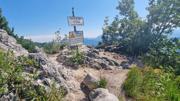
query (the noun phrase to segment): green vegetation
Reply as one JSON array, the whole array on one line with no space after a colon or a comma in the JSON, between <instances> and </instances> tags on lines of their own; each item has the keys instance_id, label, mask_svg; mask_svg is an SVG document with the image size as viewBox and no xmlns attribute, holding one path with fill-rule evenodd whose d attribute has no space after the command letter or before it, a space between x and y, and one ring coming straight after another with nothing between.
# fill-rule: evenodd
<instances>
[{"instance_id":1,"label":"green vegetation","mask_svg":"<svg viewBox=\"0 0 180 101\"><path fill-rule=\"evenodd\" d=\"M25 57L20 57L16 59L13 55L13 53L11 52L3 53L1 50L0 52L0 73L1 71L0 80L0 94L1 96L5 94L12 93L10 92L15 92L15 96L16 95L20 98L18 99L23 99L24 97L29 96L31 89L34 91L35 91L35 87L33 90L32 87L33 87L32 84L31 80L29 81L26 80L23 76L23 66L25 65L32 66L37 65L31 60L27 60L26 62L22 61L24 58ZM30 76L29 78L31 78ZM27 62L28 61L30 62Z\"/></svg>"},{"instance_id":2,"label":"green vegetation","mask_svg":"<svg viewBox=\"0 0 180 101\"><path fill-rule=\"evenodd\" d=\"M51 42L45 43L36 43L38 42L34 43L39 47L43 48L46 53L49 54L54 54L59 53L60 50L64 49L65 45L66 46L68 45L65 43L61 43L61 40L60 31L56 31L55 34L56 38L55 36L55 40L54 38Z\"/></svg>"},{"instance_id":3,"label":"green vegetation","mask_svg":"<svg viewBox=\"0 0 180 101\"><path fill-rule=\"evenodd\" d=\"M173 73L165 71L162 69L156 69L148 68L142 69L134 68L129 72L128 77L124 84L124 88L126 92L126 95L135 99L138 101L178 101L180 100L180 96L179 81L179 77L176 77Z\"/></svg>"},{"instance_id":4,"label":"green vegetation","mask_svg":"<svg viewBox=\"0 0 180 101\"><path fill-rule=\"evenodd\" d=\"M54 84L52 85L51 86L51 91L44 96L46 97L44 101L63 101L63 99L64 95L65 95L63 90L61 89L57 89Z\"/></svg>"},{"instance_id":5,"label":"green vegetation","mask_svg":"<svg viewBox=\"0 0 180 101\"><path fill-rule=\"evenodd\" d=\"M27 57L22 56L18 57L14 57L14 56L13 52L7 51L9 52L5 53L1 50L0 51L0 94L0 98L5 95L7 95L11 93L15 95L12 99L15 101L40 101L62 101L63 96L65 95L63 90L55 88L55 85L51 85L50 89L49 87L49 92L47 92L43 86L35 85L33 83L36 78L37 80L37 70L40 67L37 61L30 59ZM20 44L26 49L30 52L36 52L35 45L36 44L32 41L24 38L23 36L19 37L14 32L14 28L10 28L6 19L2 14L1 8L0 10L0 29L1 29L5 30L8 34L16 39L18 44ZM33 67L33 71L30 72L32 73L26 73L22 72L24 71L26 67ZM53 46L47 47L54 50L57 46L59 50L60 49L64 47L63 45L59 46L53 44Z\"/></svg>"},{"instance_id":6,"label":"green vegetation","mask_svg":"<svg viewBox=\"0 0 180 101\"><path fill-rule=\"evenodd\" d=\"M24 37L20 37L20 38L17 37L16 39L18 44L21 44L23 48L26 48L24 49L28 50L28 52L32 53L36 52L34 41L33 43L32 41L28 39L24 39Z\"/></svg>"},{"instance_id":7,"label":"green vegetation","mask_svg":"<svg viewBox=\"0 0 180 101\"><path fill-rule=\"evenodd\" d=\"M140 94L137 92L140 91L141 86L140 86L142 82L142 75L141 70L140 72L137 68L133 68L129 73L128 75L128 79L126 80L124 84L124 88L126 92L127 95L133 97L135 97Z\"/></svg>"},{"instance_id":8,"label":"green vegetation","mask_svg":"<svg viewBox=\"0 0 180 101\"><path fill-rule=\"evenodd\" d=\"M18 36L14 34L14 28L10 28L8 24L8 21L6 19L2 14L2 10L0 8L0 29L2 29L6 31L7 31L8 34L15 37Z\"/></svg>"},{"instance_id":9,"label":"green vegetation","mask_svg":"<svg viewBox=\"0 0 180 101\"><path fill-rule=\"evenodd\" d=\"M98 88L106 88L108 82L107 81L105 78L100 78L100 81L98 83Z\"/></svg>"},{"instance_id":10,"label":"green vegetation","mask_svg":"<svg viewBox=\"0 0 180 101\"><path fill-rule=\"evenodd\" d=\"M180 44L180 40L176 38L171 38L170 35L175 29L180 27L180 15L179 10L180 2L177 0L149 0L149 6L146 8L149 13L146 18L147 19L142 19L135 10L134 4L134 0L120 0L117 9L119 11L119 15L115 17L113 21L110 24L107 16L105 20L104 24L102 40L103 40L100 45L105 47L110 46L116 46L120 53L122 53L132 57L137 57L143 60L145 66L148 66L152 68L138 69L134 68L129 72L128 77L124 85L124 87L127 96L131 97L138 101L180 101L179 77L180 73L180 55L177 50L180 49L179 44Z\"/></svg>"},{"instance_id":11,"label":"green vegetation","mask_svg":"<svg viewBox=\"0 0 180 101\"><path fill-rule=\"evenodd\" d=\"M52 54L59 53L59 51L63 49L66 45L64 44L59 43L52 41L54 42L46 43L42 46L44 50L47 54Z\"/></svg>"},{"instance_id":12,"label":"green vegetation","mask_svg":"<svg viewBox=\"0 0 180 101\"><path fill-rule=\"evenodd\" d=\"M147 16L146 20L142 19L135 10L134 7L134 0L120 0L117 10L119 11L119 16L116 16L114 20L110 25L107 17L106 17L104 26L103 31L102 41L101 45L108 46L114 45L118 47L119 51L119 52L135 57L141 57L147 65L154 67L159 67L161 66L169 68L174 68L178 74L180 64L179 66L180 61L179 57L180 55L177 51L179 48L180 41L178 39L169 37L174 30L175 29L180 27L180 17L179 19L180 14L178 8L180 4L178 0L149 0L149 5L147 9L149 13Z\"/></svg>"},{"instance_id":13,"label":"green vegetation","mask_svg":"<svg viewBox=\"0 0 180 101\"><path fill-rule=\"evenodd\" d=\"M10 28L8 24L8 22L4 16L3 17L2 12L0 8L0 29L2 29L6 31L10 36L14 37L17 41L17 43L21 44L22 46L23 47L29 51L30 52L35 52L35 45L32 41L28 39L24 39L24 37L18 37L18 35L14 33L14 28Z\"/></svg>"},{"instance_id":14,"label":"green vegetation","mask_svg":"<svg viewBox=\"0 0 180 101\"><path fill-rule=\"evenodd\" d=\"M51 87L51 91L50 92L46 92L44 87L40 86L37 86L33 85L33 81L35 80L36 71L39 67L37 62L36 61L32 59L28 59L27 57L23 57L23 56L16 58L14 57L12 52L9 52L5 53L1 51L0 52L0 91L0 97L7 94L12 93L17 97L13 98L15 100L28 100L28 101L32 100L39 101L61 101L61 100L63 96L63 91L53 88L54 86ZM26 66L30 66L34 67L35 71L31 74L29 74L25 76L24 75L23 71ZM53 100L48 100L48 99L52 99Z\"/></svg>"},{"instance_id":15,"label":"green vegetation","mask_svg":"<svg viewBox=\"0 0 180 101\"><path fill-rule=\"evenodd\" d=\"M78 49L72 52L72 58L71 56L70 60L73 64L80 65L84 63L84 60L85 56L84 58L84 53L80 52Z\"/></svg>"}]
</instances>

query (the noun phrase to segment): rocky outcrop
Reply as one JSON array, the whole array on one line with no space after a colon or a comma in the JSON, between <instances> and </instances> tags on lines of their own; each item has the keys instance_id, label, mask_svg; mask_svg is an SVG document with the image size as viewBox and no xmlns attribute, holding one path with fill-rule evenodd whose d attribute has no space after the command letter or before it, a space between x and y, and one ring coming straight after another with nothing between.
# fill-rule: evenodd
<instances>
[{"instance_id":1,"label":"rocky outcrop","mask_svg":"<svg viewBox=\"0 0 180 101\"><path fill-rule=\"evenodd\" d=\"M37 77L33 82L34 86L44 86L47 91L48 91L51 85L54 84L55 84L56 88L62 88L65 94L69 92L69 89L64 78L63 77L61 72L60 67L58 67L51 62L46 55L40 48L36 47L36 53L30 53L19 44L18 45L16 39L11 36L8 35L5 30L0 30L0 49L1 49L4 51L13 51L13 52L16 57L20 56L24 56L35 60L38 62L39 66L39 68L36 68L32 66L27 66L27 64L24 68L23 75L25 78L25 79L29 79L27 75L34 75L34 71L36 70L37 74L36 73ZM0 98L0 101L11 101L15 95L11 94L11 91L10 93L5 95Z\"/></svg>"},{"instance_id":2,"label":"rocky outcrop","mask_svg":"<svg viewBox=\"0 0 180 101\"><path fill-rule=\"evenodd\" d=\"M17 44L15 38L13 38L13 37L8 35L6 31L0 29L0 48L4 50L4 51L8 51L9 50L14 52L15 56L19 56L22 55L27 56L28 55L28 51L24 49L21 45Z\"/></svg>"},{"instance_id":3,"label":"rocky outcrop","mask_svg":"<svg viewBox=\"0 0 180 101\"><path fill-rule=\"evenodd\" d=\"M86 54L85 64L88 64L90 67L98 69L103 69L110 70L114 69L114 66L118 67L119 66L119 62L118 64L117 62L112 60L105 57L100 56L99 51L99 50L92 48L89 49L89 50L85 52Z\"/></svg>"},{"instance_id":4,"label":"rocky outcrop","mask_svg":"<svg viewBox=\"0 0 180 101\"><path fill-rule=\"evenodd\" d=\"M57 67L52 63L50 62L52 61L49 61L45 53L41 51L42 52L34 53L29 53L29 58L36 59L34 60L38 61L40 68L39 79L36 81L38 81L37 83L41 84L45 84L47 86L53 83L54 83L58 84L56 85L64 89L65 92L67 93L69 90L63 77L60 71L59 72L59 67Z\"/></svg>"},{"instance_id":5,"label":"rocky outcrop","mask_svg":"<svg viewBox=\"0 0 180 101\"><path fill-rule=\"evenodd\" d=\"M119 67L120 65L119 63L111 59L104 57L102 57L99 53L100 51L92 47L82 46L78 48L80 49L79 50L84 53L84 58L85 56L84 63L87 67L98 69L112 70L116 68L114 67ZM63 64L63 65L71 67L75 67L76 66L77 68L77 65L72 63L70 60L71 54L71 49L65 48L67 49L62 50L57 58L57 60L58 62Z\"/></svg>"},{"instance_id":6,"label":"rocky outcrop","mask_svg":"<svg viewBox=\"0 0 180 101\"><path fill-rule=\"evenodd\" d=\"M119 101L117 97L114 95L110 93L109 92L107 89L99 88L98 89L94 89L96 90L90 92L89 97L90 101Z\"/></svg>"}]
</instances>

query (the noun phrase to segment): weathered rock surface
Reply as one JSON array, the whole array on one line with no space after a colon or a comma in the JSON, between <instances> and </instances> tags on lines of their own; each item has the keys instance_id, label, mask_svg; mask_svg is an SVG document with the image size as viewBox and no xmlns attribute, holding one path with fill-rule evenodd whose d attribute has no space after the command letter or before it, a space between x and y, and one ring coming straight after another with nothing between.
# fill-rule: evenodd
<instances>
[{"instance_id":1,"label":"weathered rock surface","mask_svg":"<svg viewBox=\"0 0 180 101\"><path fill-rule=\"evenodd\" d=\"M82 46L78 49L80 49L80 51L84 53L84 58L85 56L84 63L87 67L98 69L112 70L116 68L113 67L119 67L120 65L121 64L111 59L104 57L103 58L100 54L100 51L94 48L85 46ZM59 63L63 63L63 65L71 67L76 67L74 66L78 67L76 65L71 62L70 61L71 53L70 49L66 49L62 50L57 58L57 60Z\"/></svg>"},{"instance_id":2,"label":"weathered rock surface","mask_svg":"<svg viewBox=\"0 0 180 101\"><path fill-rule=\"evenodd\" d=\"M66 97L68 101L89 101L88 98L90 98L90 101L118 101L116 95L117 97L119 95L120 87L125 79L126 75L128 71L120 69L121 65L122 61L124 61L124 57L120 57L116 54L112 55L111 53L105 52L95 49L91 47L83 46L79 48L85 55L85 65L82 65L81 68L76 69L72 69L75 65L68 60L71 56L71 51L67 48L63 49L65 50L60 51L59 56L58 54L50 56L47 56L42 50L37 47L36 48L36 53L28 53L28 51L24 49L21 45L17 44L15 39L7 34L5 31L0 30L0 47L4 50L12 50L16 56L24 55L36 60L39 64L40 68L39 67L37 73L38 77L34 82L35 87L37 85L44 86L48 91L50 86L51 85L55 83L56 88L63 88L65 92L63 93L68 93ZM108 80L107 91L106 89L98 88L97 90L97 82L100 80L96 77L104 77ZM11 94L4 95L1 99L0 97L0 101L10 101L16 96L10 93ZM26 78L26 74L33 74L35 70L31 67L26 66L24 69L24 75ZM81 84L82 82L90 89L91 93L85 93L82 91ZM99 69L103 69L100 72ZM88 73L92 73L94 75L92 75ZM90 67L91 68L86 68L86 67ZM114 93L116 96L113 95ZM118 77L120 78L115 78ZM95 89L94 91L92 90ZM108 92L110 91L111 93Z\"/></svg>"},{"instance_id":3,"label":"weathered rock surface","mask_svg":"<svg viewBox=\"0 0 180 101\"><path fill-rule=\"evenodd\" d=\"M89 48L89 50L85 52L86 56L85 60L85 64L88 64L90 67L98 69L103 69L110 70L114 69L114 66L120 66L118 65L120 64L115 61L109 59L105 57L100 56L99 51L99 50L93 48Z\"/></svg>"},{"instance_id":4,"label":"weathered rock surface","mask_svg":"<svg viewBox=\"0 0 180 101\"><path fill-rule=\"evenodd\" d=\"M76 69L72 69L75 67L67 66L68 60L71 56L71 50L68 48L61 50L59 54L51 55L48 56L50 60L52 60L53 63L57 65L63 65L64 68L61 71L65 79L70 90L70 93L65 97L65 101L90 101L86 98L89 98L89 94L92 90L97 88L95 82L99 81L100 80L96 80L97 79L101 77L106 78L107 82L108 80L107 88L111 93L117 96L121 95L122 93L120 92L121 90L122 85L126 78L127 72L128 74L128 69L123 70L121 66L120 65L123 61L127 61L126 57L122 55L117 55L119 54L108 52L104 52L102 49L101 51L93 48L92 47L82 46L78 48L80 49L79 50L85 54L85 59L90 58L92 62L91 64L86 64L86 63L80 66ZM110 69L102 68L99 66L102 61L105 62L103 61L107 62L107 68L111 68ZM95 81L93 82L83 83L88 77L87 77L89 73L92 74L88 80L86 81ZM88 86L92 89L90 89L88 87L84 86L84 84L87 85L92 84L93 86ZM97 78L94 80L90 78ZM90 62L91 61L85 60L86 61ZM97 68L93 67L96 66L97 66ZM103 58L104 60L101 61ZM101 62L97 62L98 61L100 61ZM95 88L94 85L94 83L95 84ZM87 55L88 53L88 57Z\"/></svg>"},{"instance_id":5,"label":"weathered rock surface","mask_svg":"<svg viewBox=\"0 0 180 101\"><path fill-rule=\"evenodd\" d=\"M25 79L29 79L27 75L33 75L35 69L37 69L37 74L38 76L36 80L34 81L33 81L35 86L37 85L44 86L47 91L53 83L54 85L55 83L56 88L62 88L65 94L69 92L69 89L67 85L66 86L66 82L62 75L61 71L61 67L55 65L50 61L46 55L40 48L36 47L36 53L30 53L20 45L16 43L16 39L8 35L5 30L0 30L0 49L4 50L5 51L9 51L7 50L13 51L13 52L16 57L21 56L26 56L37 61L40 67L38 69L31 66L28 66L24 67L23 77L24 75ZM0 98L0 101L13 101L13 98L16 97L13 93L9 92L11 93L4 95Z\"/></svg>"},{"instance_id":6,"label":"weathered rock surface","mask_svg":"<svg viewBox=\"0 0 180 101\"><path fill-rule=\"evenodd\" d=\"M44 52L41 52L37 53L29 53L29 57L36 60L36 62L37 60L40 66L40 69L39 80L41 80L41 84L42 83L48 86L49 85L53 83L54 82L58 84L58 86L63 88L64 90L65 88L65 92L68 92L68 88L66 84L66 82L63 77L61 73L58 69L60 68L58 67L57 67L52 63L50 62L52 61L49 61L45 53Z\"/></svg>"},{"instance_id":7,"label":"weathered rock surface","mask_svg":"<svg viewBox=\"0 0 180 101\"><path fill-rule=\"evenodd\" d=\"M87 87L88 87L89 90L92 90L97 88L98 87L98 83L99 79L96 77L89 73L88 73L85 78L84 77L83 84Z\"/></svg>"},{"instance_id":8,"label":"weathered rock surface","mask_svg":"<svg viewBox=\"0 0 180 101\"><path fill-rule=\"evenodd\" d=\"M95 91L90 92L89 97L90 101L119 101L117 97L114 95L110 93L109 92L107 89L99 88L97 89L93 90Z\"/></svg>"},{"instance_id":9,"label":"weathered rock surface","mask_svg":"<svg viewBox=\"0 0 180 101\"><path fill-rule=\"evenodd\" d=\"M15 39L11 36L8 35L6 31L0 29L0 48L6 51L8 51L9 50L14 52L15 56L19 56L22 55L27 56L28 55L28 51L24 49L21 45L17 44Z\"/></svg>"}]
</instances>

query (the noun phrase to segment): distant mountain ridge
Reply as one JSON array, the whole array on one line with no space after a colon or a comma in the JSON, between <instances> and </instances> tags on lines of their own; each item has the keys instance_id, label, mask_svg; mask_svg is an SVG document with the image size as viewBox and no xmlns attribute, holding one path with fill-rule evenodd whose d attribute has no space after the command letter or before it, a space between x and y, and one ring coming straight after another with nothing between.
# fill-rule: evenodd
<instances>
[{"instance_id":1,"label":"distant mountain ridge","mask_svg":"<svg viewBox=\"0 0 180 101\"><path fill-rule=\"evenodd\" d=\"M95 38L84 38L84 44L86 45L95 46L99 45L97 44L102 41L102 40L101 36L102 37L101 35Z\"/></svg>"}]
</instances>

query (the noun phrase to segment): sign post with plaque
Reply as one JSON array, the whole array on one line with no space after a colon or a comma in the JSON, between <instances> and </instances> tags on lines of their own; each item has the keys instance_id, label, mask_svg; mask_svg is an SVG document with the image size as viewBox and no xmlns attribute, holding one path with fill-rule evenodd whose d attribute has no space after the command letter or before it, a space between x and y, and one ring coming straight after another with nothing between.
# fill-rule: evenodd
<instances>
[{"instance_id":1,"label":"sign post with plaque","mask_svg":"<svg viewBox=\"0 0 180 101\"><path fill-rule=\"evenodd\" d=\"M79 45L83 44L84 40L84 38L83 31L77 31L76 26L83 26L84 25L84 21L83 17L76 17L74 13L74 8L72 8L72 16L69 16L68 19L68 24L69 26L73 26L74 27L74 31L70 31L69 34L69 44L72 45Z\"/></svg>"}]
</instances>

